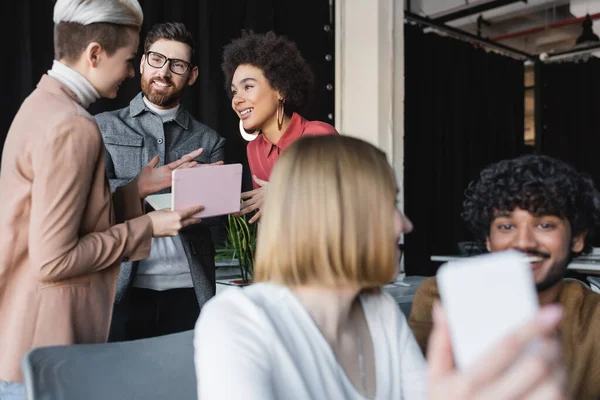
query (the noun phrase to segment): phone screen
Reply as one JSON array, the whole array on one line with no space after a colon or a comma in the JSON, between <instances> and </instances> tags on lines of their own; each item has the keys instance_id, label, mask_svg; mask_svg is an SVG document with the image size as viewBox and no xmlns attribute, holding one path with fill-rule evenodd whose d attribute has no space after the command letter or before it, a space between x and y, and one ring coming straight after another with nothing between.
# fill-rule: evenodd
<instances>
[{"instance_id":1,"label":"phone screen","mask_svg":"<svg viewBox=\"0 0 600 400\"><path fill-rule=\"evenodd\" d=\"M490 350L502 339L534 316L539 306L530 264L528 258L520 252L510 250L448 262L438 269L437 278L442 303L447 315L455 360L459 369L468 368Z\"/></svg>"}]
</instances>

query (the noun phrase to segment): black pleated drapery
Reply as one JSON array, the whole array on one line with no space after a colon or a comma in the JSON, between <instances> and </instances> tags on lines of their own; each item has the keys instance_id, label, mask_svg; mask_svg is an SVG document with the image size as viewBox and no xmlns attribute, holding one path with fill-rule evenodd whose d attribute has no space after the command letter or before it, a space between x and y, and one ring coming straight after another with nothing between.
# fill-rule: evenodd
<instances>
[{"instance_id":1,"label":"black pleated drapery","mask_svg":"<svg viewBox=\"0 0 600 400\"><path fill-rule=\"evenodd\" d=\"M458 241L472 240L461 217L464 192L469 182L477 177L480 170L491 163L520 155L524 150L524 62L474 47L472 44L431 33L425 34L417 26L405 25L405 211L414 224L414 231L406 236L405 267L407 275L433 275L440 264L430 261L430 255L456 254Z\"/></svg>"},{"instance_id":2,"label":"black pleated drapery","mask_svg":"<svg viewBox=\"0 0 600 400\"><path fill-rule=\"evenodd\" d=\"M585 62L571 62L544 64L541 68L541 75L537 81L541 81L542 108L542 131L539 137L541 141L541 153L558 158L571 164L579 171L590 175L596 184L600 184L600 123L600 62L598 58L593 57Z\"/></svg>"}]
</instances>

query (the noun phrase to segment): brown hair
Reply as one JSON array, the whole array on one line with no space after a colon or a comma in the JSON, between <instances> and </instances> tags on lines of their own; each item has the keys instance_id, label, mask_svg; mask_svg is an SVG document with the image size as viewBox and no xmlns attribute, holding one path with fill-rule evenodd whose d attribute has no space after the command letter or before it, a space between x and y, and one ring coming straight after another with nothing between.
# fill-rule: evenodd
<instances>
[{"instance_id":1,"label":"brown hair","mask_svg":"<svg viewBox=\"0 0 600 400\"><path fill-rule=\"evenodd\" d=\"M55 25L54 32L54 47L56 60L64 59L71 62L76 60L90 43L95 42L99 43L109 56L113 55L118 49L127 45L129 37L129 30L138 30L138 27L108 23L93 23L88 25L72 22L61 22Z\"/></svg>"},{"instance_id":2,"label":"brown hair","mask_svg":"<svg viewBox=\"0 0 600 400\"><path fill-rule=\"evenodd\" d=\"M397 271L395 263L396 250L394 223L396 184L393 171L382 151L364 141L346 136L329 135L325 136L304 136L286 149L274 168L265 197L265 202L258 235L254 281L269 281L289 286L310 284L331 287L352 284L364 289L379 287L393 280Z\"/></svg>"},{"instance_id":3,"label":"brown hair","mask_svg":"<svg viewBox=\"0 0 600 400\"><path fill-rule=\"evenodd\" d=\"M190 49L190 62L194 65L194 40L192 34L187 29L183 23L175 22L168 22L154 25L147 33L144 44L144 52L147 52L154 42L162 39L180 42L188 45Z\"/></svg>"}]
</instances>

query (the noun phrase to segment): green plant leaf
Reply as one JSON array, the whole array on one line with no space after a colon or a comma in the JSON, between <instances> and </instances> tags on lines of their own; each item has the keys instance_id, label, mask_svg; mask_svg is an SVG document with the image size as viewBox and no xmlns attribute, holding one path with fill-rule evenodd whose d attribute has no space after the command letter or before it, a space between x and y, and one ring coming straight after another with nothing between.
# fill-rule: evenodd
<instances>
[{"instance_id":1,"label":"green plant leaf","mask_svg":"<svg viewBox=\"0 0 600 400\"><path fill-rule=\"evenodd\" d=\"M229 214L227 232L230 245L237 253L243 282L248 282L248 281L253 273L254 261L254 255L256 243L256 225L249 225L245 216L235 217Z\"/></svg>"}]
</instances>

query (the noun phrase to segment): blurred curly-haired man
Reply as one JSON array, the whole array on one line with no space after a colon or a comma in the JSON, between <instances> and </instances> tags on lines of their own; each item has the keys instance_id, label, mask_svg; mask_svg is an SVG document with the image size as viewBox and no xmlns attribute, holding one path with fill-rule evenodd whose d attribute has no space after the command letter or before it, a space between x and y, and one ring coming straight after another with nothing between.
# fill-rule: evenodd
<instances>
[{"instance_id":1,"label":"blurred curly-haired man","mask_svg":"<svg viewBox=\"0 0 600 400\"><path fill-rule=\"evenodd\" d=\"M536 285L540 304L558 303L562 305L564 313L559 329L567 371L567 386L571 399L600 399L600 300L600 296L577 281L565 281L563 277L570 261L576 256L591 251L594 230L600 221L600 194L589 177L579 173L566 163L543 155L527 155L513 159L501 161L486 168L481 172L478 180L471 182L465 193L463 217L480 244L491 252L514 249L542 259L530 265ZM423 283L415 295L409 323L424 353L432 327L432 306L439 298L436 280L434 276Z\"/></svg>"}]
</instances>

